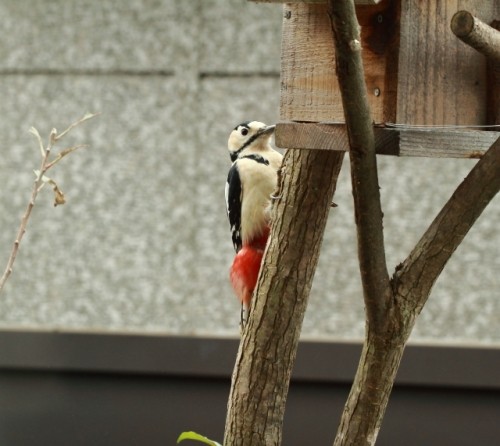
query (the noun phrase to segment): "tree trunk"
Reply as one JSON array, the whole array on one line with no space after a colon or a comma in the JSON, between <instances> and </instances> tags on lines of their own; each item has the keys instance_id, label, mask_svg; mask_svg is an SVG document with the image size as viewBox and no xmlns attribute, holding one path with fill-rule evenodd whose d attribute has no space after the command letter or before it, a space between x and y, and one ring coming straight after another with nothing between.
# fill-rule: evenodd
<instances>
[{"instance_id":1,"label":"tree trunk","mask_svg":"<svg viewBox=\"0 0 500 446\"><path fill-rule=\"evenodd\" d=\"M500 137L474 167L439 213L405 261L397 267L391 281L393 296L391 304L386 308L384 318L378 322L376 329L372 329L370 322L367 322L366 337L356 376L343 412L340 425L333 446L363 446L374 445L380 428L407 340L410 335L419 314L428 299L433 285L449 259L482 212L500 189Z\"/></svg>"},{"instance_id":2,"label":"tree trunk","mask_svg":"<svg viewBox=\"0 0 500 446\"><path fill-rule=\"evenodd\" d=\"M318 259L325 226L331 207L331 203L343 157L343 152L324 151L288 150L284 158L279 195L273 206L271 235L252 302L249 319L244 329L234 369L226 422L224 444L229 446L242 445L281 445L285 404L303 320Z\"/></svg>"},{"instance_id":3,"label":"tree trunk","mask_svg":"<svg viewBox=\"0 0 500 446\"><path fill-rule=\"evenodd\" d=\"M447 262L476 220L500 188L500 137L486 153L455 192L405 261L397 267L393 278L389 279L385 262L381 209L372 123L368 104L361 55L360 35L353 0L329 0L329 10L334 38L337 72L350 144L351 173L358 240L358 250L366 313L366 336L362 354L353 385L344 410L333 446L367 446L375 444L406 343L418 316L429 296L433 285Z\"/></svg>"},{"instance_id":4,"label":"tree trunk","mask_svg":"<svg viewBox=\"0 0 500 446\"><path fill-rule=\"evenodd\" d=\"M378 435L403 353L406 342L398 335L396 339L384 339L368 331L363 348L357 374L344 409L337 435L334 442L334 446L350 446L373 445Z\"/></svg>"},{"instance_id":5,"label":"tree trunk","mask_svg":"<svg viewBox=\"0 0 500 446\"><path fill-rule=\"evenodd\" d=\"M429 296L432 286L450 257L486 206L500 189L500 138L487 152L457 189L408 257L390 279L385 262L382 221L372 123L366 97L359 32L353 0L329 0L329 10L335 39L337 72L349 137L352 180L361 275L366 312L366 337L358 369L342 417L334 445L370 446L375 444L404 349L417 317ZM254 295L248 323L244 330L236 362L228 406L224 444L228 446L241 445L280 445L285 403L300 333L328 213L343 155L339 152L312 150L289 150L285 156L279 195L274 206L272 232Z\"/></svg>"}]
</instances>

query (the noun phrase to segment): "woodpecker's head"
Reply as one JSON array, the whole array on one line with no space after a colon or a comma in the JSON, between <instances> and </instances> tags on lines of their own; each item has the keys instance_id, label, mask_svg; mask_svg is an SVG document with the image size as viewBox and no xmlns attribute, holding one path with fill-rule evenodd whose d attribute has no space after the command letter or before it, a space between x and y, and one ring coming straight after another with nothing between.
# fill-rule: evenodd
<instances>
[{"instance_id":1,"label":"woodpecker's head","mask_svg":"<svg viewBox=\"0 0 500 446\"><path fill-rule=\"evenodd\" d=\"M240 124L234 128L229 137L228 144L229 153L232 161L235 161L244 150L250 147L257 149L261 148L263 149L267 147L270 138L275 129L275 125L267 125L261 122L255 121L248 121Z\"/></svg>"}]
</instances>

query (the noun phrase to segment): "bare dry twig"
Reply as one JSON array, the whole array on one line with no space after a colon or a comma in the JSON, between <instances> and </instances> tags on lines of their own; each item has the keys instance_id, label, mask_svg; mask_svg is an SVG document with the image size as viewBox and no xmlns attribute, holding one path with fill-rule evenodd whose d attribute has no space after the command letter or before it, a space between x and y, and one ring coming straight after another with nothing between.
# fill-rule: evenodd
<instances>
[{"instance_id":1,"label":"bare dry twig","mask_svg":"<svg viewBox=\"0 0 500 446\"><path fill-rule=\"evenodd\" d=\"M39 169L34 171L36 177L32 189L31 196L21 220L13 246L4 272L0 280L0 293L13 270L13 266L18 253L20 244L25 233L28 222L38 194L45 184L50 184L53 188L55 196L54 206L60 205L65 203L65 198L63 193L54 180L46 176L47 171L53 167L65 157L77 149L87 147L84 145L78 145L66 148L58 153L53 160L49 160L52 150L56 143L69 133L72 129L86 121L98 115L100 113L87 113L81 118L73 123L62 132L58 134L57 130L53 128L49 135L47 146L45 147L41 137L37 129L33 127L30 128L29 132L34 135L38 142L42 159Z\"/></svg>"}]
</instances>

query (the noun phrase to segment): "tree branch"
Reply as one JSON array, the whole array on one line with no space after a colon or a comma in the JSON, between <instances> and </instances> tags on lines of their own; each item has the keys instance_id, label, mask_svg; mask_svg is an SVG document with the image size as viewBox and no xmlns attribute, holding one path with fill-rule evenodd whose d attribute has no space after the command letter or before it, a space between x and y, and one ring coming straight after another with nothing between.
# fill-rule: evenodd
<instances>
[{"instance_id":1,"label":"tree branch","mask_svg":"<svg viewBox=\"0 0 500 446\"><path fill-rule=\"evenodd\" d=\"M280 198L275 203L272 213L272 230L251 307L250 316L243 333L234 369L226 423L224 445L280 445L282 436L282 425L287 394L301 329L328 215L343 157L343 152L327 151L288 150L283 162Z\"/></svg>"},{"instance_id":2,"label":"tree branch","mask_svg":"<svg viewBox=\"0 0 500 446\"><path fill-rule=\"evenodd\" d=\"M404 306L412 305L410 310L414 318L420 312L428 297L431 289L445 265L451 256L487 205L500 190L500 137L478 162L459 186L429 227L405 261L398 267L393 277L393 283L396 294ZM412 297L409 302L407 299L410 293Z\"/></svg>"},{"instance_id":3,"label":"tree branch","mask_svg":"<svg viewBox=\"0 0 500 446\"><path fill-rule=\"evenodd\" d=\"M349 138L350 150L351 176L357 229L358 251L367 317L373 329L382 328L387 306L391 300L392 293L386 264L382 223L383 217L381 206L376 159L374 133L367 95L361 51L360 27L357 21L353 0L330 0L328 10L332 25L335 44L336 68Z\"/></svg>"},{"instance_id":4,"label":"tree branch","mask_svg":"<svg viewBox=\"0 0 500 446\"><path fill-rule=\"evenodd\" d=\"M450 27L453 33L465 43L480 52L487 57L495 60L500 61L500 31L486 24L476 17L467 11L463 10L457 12L452 18Z\"/></svg>"},{"instance_id":5,"label":"tree branch","mask_svg":"<svg viewBox=\"0 0 500 446\"><path fill-rule=\"evenodd\" d=\"M431 226L405 263L398 268L392 280L388 276L385 260L381 208L372 128L361 56L360 34L352 0L329 0L329 9L336 49L337 73L349 137L352 180L358 238L359 257L367 317L366 337L356 376L343 412L335 440L334 446L371 446L375 444L406 342L413 328L416 318L429 295L432 286L448 259L487 204L493 197L500 186L500 166L498 149L491 148L456 192Z\"/></svg>"}]
</instances>

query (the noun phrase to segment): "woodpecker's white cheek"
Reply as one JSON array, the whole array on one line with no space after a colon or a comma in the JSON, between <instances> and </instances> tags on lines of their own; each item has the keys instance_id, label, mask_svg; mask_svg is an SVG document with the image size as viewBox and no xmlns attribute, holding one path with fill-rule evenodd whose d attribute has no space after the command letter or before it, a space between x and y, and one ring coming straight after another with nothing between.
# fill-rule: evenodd
<instances>
[{"instance_id":1,"label":"woodpecker's white cheek","mask_svg":"<svg viewBox=\"0 0 500 446\"><path fill-rule=\"evenodd\" d=\"M233 131L230 136L228 140L228 148L230 152L234 152L235 151L242 145L240 133L236 131Z\"/></svg>"}]
</instances>

